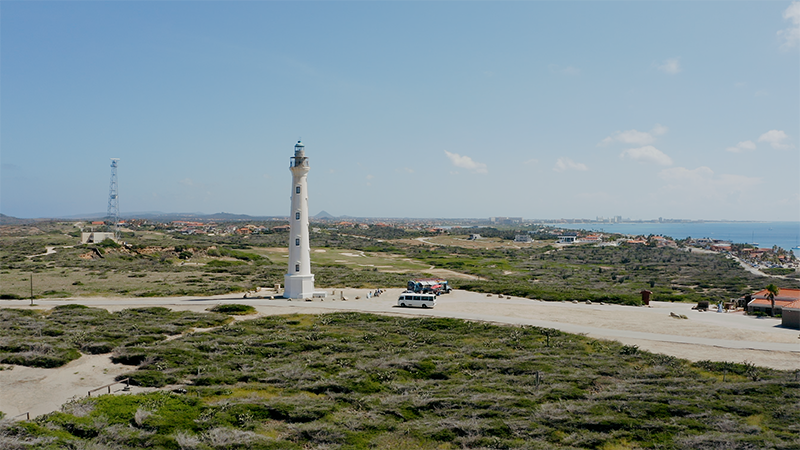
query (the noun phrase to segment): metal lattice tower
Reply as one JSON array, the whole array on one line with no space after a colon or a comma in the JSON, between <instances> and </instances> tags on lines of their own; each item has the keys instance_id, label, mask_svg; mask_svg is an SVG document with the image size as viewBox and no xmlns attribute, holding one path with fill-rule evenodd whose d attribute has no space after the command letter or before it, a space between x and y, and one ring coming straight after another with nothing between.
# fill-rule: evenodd
<instances>
[{"instance_id":1,"label":"metal lattice tower","mask_svg":"<svg viewBox=\"0 0 800 450\"><path fill-rule=\"evenodd\" d=\"M111 174L110 183L108 204L106 220L112 222L114 231L114 236L115 240L119 240L119 200L118 191L117 170L119 158L111 158Z\"/></svg>"}]
</instances>

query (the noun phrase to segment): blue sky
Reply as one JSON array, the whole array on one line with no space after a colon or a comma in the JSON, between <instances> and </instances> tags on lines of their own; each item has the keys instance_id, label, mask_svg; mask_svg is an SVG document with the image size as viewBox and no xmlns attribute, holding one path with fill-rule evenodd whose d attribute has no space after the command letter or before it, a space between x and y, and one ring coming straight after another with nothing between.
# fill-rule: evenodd
<instances>
[{"instance_id":1,"label":"blue sky","mask_svg":"<svg viewBox=\"0 0 800 450\"><path fill-rule=\"evenodd\" d=\"M760 220L800 220L800 2L764 1L760 2L1 2L0 12L0 212L17 217L49 217L106 211L111 157L119 158L120 212L226 212L256 215L288 215L291 178L288 165L295 141L302 138L311 163L309 185L311 213L380 217L466 217L585 218L604 217Z\"/></svg>"}]
</instances>

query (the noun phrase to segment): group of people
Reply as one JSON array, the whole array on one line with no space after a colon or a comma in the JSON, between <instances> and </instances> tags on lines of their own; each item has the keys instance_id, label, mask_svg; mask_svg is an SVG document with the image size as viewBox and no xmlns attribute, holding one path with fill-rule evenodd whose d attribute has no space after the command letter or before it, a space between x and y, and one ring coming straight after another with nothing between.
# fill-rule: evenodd
<instances>
[{"instance_id":1,"label":"group of people","mask_svg":"<svg viewBox=\"0 0 800 450\"><path fill-rule=\"evenodd\" d=\"M379 297L381 293L385 292L381 289L376 289L378 290L368 292L367 295L367 299L369 299L373 297Z\"/></svg>"}]
</instances>

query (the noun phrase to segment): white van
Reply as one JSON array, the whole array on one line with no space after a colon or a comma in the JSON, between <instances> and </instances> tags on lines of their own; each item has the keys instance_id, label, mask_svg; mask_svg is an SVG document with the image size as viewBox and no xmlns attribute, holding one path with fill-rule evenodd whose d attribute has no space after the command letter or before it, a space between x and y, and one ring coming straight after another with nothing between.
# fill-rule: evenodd
<instances>
[{"instance_id":1,"label":"white van","mask_svg":"<svg viewBox=\"0 0 800 450\"><path fill-rule=\"evenodd\" d=\"M398 306L405 307L412 307L433 308L436 303L436 294L425 294L406 291L399 296L398 302Z\"/></svg>"}]
</instances>

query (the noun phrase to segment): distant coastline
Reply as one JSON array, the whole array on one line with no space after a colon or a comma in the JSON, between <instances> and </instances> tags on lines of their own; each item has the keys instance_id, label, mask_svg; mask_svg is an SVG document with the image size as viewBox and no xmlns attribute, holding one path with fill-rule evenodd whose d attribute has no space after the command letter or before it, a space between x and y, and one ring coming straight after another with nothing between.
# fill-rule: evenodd
<instances>
[{"instance_id":1,"label":"distant coastline","mask_svg":"<svg viewBox=\"0 0 800 450\"><path fill-rule=\"evenodd\" d=\"M678 239L684 239L688 237L717 239L741 243L756 244L760 247L771 247L776 245L787 250L792 250L800 241L800 222L726 221L697 221L695 222L631 222L609 223L573 223L556 225L563 228L574 229L583 229L600 232L639 235L663 235Z\"/></svg>"}]
</instances>

